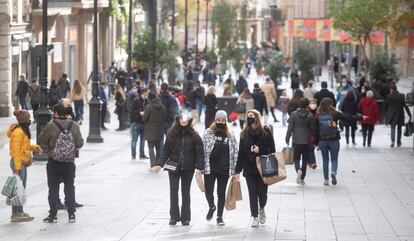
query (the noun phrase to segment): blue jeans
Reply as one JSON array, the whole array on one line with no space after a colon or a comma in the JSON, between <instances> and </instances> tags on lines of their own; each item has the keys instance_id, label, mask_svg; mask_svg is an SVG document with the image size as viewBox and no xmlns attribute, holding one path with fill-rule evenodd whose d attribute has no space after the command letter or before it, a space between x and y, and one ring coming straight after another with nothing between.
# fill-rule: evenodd
<instances>
[{"instance_id":1,"label":"blue jeans","mask_svg":"<svg viewBox=\"0 0 414 241\"><path fill-rule=\"evenodd\" d=\"M200 119L202 112L204 109L205 105L202 103L197 103L196 106L199 117L199 119Z\"/></svg>"},{"instance_id":2,"label":"blue jeans","mask_svg":"<svg viewBox=\"0 0 414 241\"><path fill-rule=\"evenodd\" d=\"M19 175L23 183L23 185L26 189L27 174L27 170L25 166L23 165L22 165L20 170ZM12 213L23 213L23 206L12 206ZM12 158L10 161L10 167L13 173L15 172L14 162Z\"/></svg>"},{"instance_id":3,"label":"blue jeans","mask_svg":"<svg viewBox=\"0 0 414 241\"><path fill-rule=\"evenodd\" d=\"M80 121L83 120L84 107L84 103L83 100L78 100L80 101L74 101L75 112L75 116L76 120Z\"/></svg>"},{"instance_id":4,"label":"blue jeans","mask_svg":"<svg viewBox=\"0 0 414 241\"><path fill-rule=\"evenodd\" d=\"M144 124L139 123L135 122L132 122L131 125L131 131L130 129L131 137L131 153L132 157L136 157L136 147L138 139L138 136L140 139L140 144L139 148L140 156L145 156L144 149L145 138L144 137Z\"/></svg>"},{"instance_id":5,"label":"blue jeans","mask_svg":"<svg viewBox=\"0 0 414 241\"><path fill-rule=\"evenodd\" d=\"M320 141L319 143L319 147L321 151L323 160L323 170L324 178L325 180L329 180L329 153L330 155L331 161L332 163L331 172L335 174L337 173L338 163L338 155L340 148L340 144L339 140L329 140L325 141Z\"/></svg>"},{"instance_id":6,"label":"blue jeans","mask_svg":"<svg viewBox=\"0 0 414 241\"><path fill-rule=\"evenodd\" d=\"M282 112L282 122L283 126L285 126L288 118L287 113L288 112Z\"/></svg>"},{"instance_id":7,"label":"blue jeans","mask_svg":"<svg viewBox=\"0 0 414 241\"><path fill-rule=\"evenodd\" d=\"M391 125L391 141L393 145L395 142L395 133L397 128L397 143L400 144L401 144L402 127L401 125Z\"/></svg>"},{"instance_id":8,"label":"blue jeans","mask_svg":"<svg viewBox=\"0 0 414 241\"><path fill-rule=\"evenodd\" d=\"M20 106L21 104L21 109L26 110L28 109L27 105L26 96L19 96Z\"/></svg>"}]
</instances>

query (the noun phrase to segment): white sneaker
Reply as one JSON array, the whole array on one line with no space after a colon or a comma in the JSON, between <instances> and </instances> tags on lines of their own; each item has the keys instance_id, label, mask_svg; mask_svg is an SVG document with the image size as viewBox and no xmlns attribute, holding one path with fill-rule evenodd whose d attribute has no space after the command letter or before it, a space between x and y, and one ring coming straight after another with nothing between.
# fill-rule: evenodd
<instances>
[{"instance_id":1,"label":"white sneaker","mask_svg":"<svg viewBox=\"0 0 414 241\"><path fill-rule=\"evenodd\" d=\"M329 186L329 180L325 180L324 183L325 186Z\"/></svg>"},{"instance_id":2,"label":"white sneaker","mask_svg":"<svg viewBox=\"0 0 414 241\"><path fill-rule=\"evenodd\" d=\"M302 177L302 171L300 170L298 170L296 182L298 183L296 184L301 184L303 180L302 181L301 175Z\"/></svg>"},{"instance_id":3,"label":"white sneaker","mask_svg":"<svg viewBox=\"0 0 414 241\"><path fill-rule=\"evenodd\" d=\"M257 228L258 226L259 228L259 221L257 217L255 219L254 217L251 225L251 227Z\"/></svg>"},{"instance_id":4,"label":"white sneaker","mask_svg":"<svg viewBox=\"0 0 414 241\"><path fill-rule=\"evenodd\" d=\"M265 224L266 220L266 216L264 208L262 209L261 207L259 210L259 215L258 213L259 219L260 224Z\"/></svg>"}]
</instances>

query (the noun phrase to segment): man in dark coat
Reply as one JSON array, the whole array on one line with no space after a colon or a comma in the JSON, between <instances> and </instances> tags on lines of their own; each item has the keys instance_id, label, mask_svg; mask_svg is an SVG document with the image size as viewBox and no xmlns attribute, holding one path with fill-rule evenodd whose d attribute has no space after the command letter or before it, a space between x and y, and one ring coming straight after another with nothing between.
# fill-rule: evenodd
<instances>
[{"instance_id":1,"label":"man in dark coat","mask_svg":"<svg viewBox=\"0 0 414 241\"><path fill-rule=\"evenodd\" d=\"M245 80L244 76L240 75L240 76L237 82L236 83L236 91L240 96L242 92L243 92L245 88L248 88L248 85L246 79Z\"/></svg>"},{"instance_id":2,"label":"man in dark coat","mask_svg":"<svg viewBox=\"0 0 414 241\"><path fill-rule=\"evenodd\" d=\"M404 108L406 111L410 118L412 117L409 109L405 103L405 96L397 91L396 85L391 85L390 90L390 94L387 96L385 104L386 106L386 124L391 124L391 147L394 147L395 141L395 130L397 127L397 146L400 147L401 145L401 141L402 127L405 123L404 116Z\"/></svg>"},{"instance_id":3,"label":"man in dark coat","mask_svg":"<svg viewBox=\"0 0 414 241\"><path fill-rule=\"evenodd\" d=\"M268 116L268 110L266 98L263 91L260 88L258 83L255 83L254 85L254 89L252 95L254 102L255 109L260 112L260 113L263 117L263 110Z\"/></svg>"},{"instance_id":4,"label":"man in dark coat","mask_svg":"<svg viewBox=\"0 0 414 241\"><path fill-rule=\"evenodd\" d=\"M148 144L151 167L152 168L157 162L158 164L161 152L161 148L163 137L163 126L167 119L167 112L166 107L162 104L160 100L156 98L156 94L149 92L148 97L149 102L145 107L143 116L145 139L147 140ZM155 148L155 153L153 152Z\"/></svg>"},{"instance_id":5,"label":"man in dark coat","mask_svg":"<svg viewBox=\"0 0 414 241\"><path fill-rule=\"evenodd\" d=\"M316 93L315 93L314 97L317 101L319 106L322 99L325 98L330 98L332 100L333 106L336 106L336 102L334 93L333 93L327 89L328 85L326 81L322 81L321 83L321 87L322 89Z\"/></svg>"},{"instance_id":6,"label":"man in dark coat","mask_svg":"<svg viewBox=\"0 0 414 241\"><path fill-rule=\"evenodd\" d=\"M27 96L29 88L29 86L26 80L24 75L21 75L17 87L15 95L18 96L20 102L21 108L21 109L28 110L26 97Z\"/></svg>"}]
</instances>

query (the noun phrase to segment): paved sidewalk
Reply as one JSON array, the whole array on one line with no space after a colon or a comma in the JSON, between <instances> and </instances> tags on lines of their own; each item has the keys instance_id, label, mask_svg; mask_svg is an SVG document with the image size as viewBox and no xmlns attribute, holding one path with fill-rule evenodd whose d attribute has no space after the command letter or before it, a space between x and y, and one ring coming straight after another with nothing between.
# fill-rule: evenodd
<instances>
[{"instance_id":1,"label":"paved sidewalk","mask_svg":"<svg viewBox=\"0 0 414 241\"><path fill-rule=\"evenodd\" d=\"M373 148L361 148L361 135L357 134L357 146L347 146L342 143L339 166L338 185L326 187L322 186L321 155L317 152L318 166L317 170L309 170L305 186L295 185L295 174L292 166L288 166L288 178L282 183L269 187L269 197L266 209L268 220L266 224L257 229L249 227L250 218L246 183L242 178L243 200L237 204L237 209L224 213L225 227L217 228L214 220L208 223L205 219L208 208L205 198L194 182L192 188L192 221L190 227L169 227L169 194L168 177L166 173L154 174L147 172L149 160L131 160L129 150L129 131L115 132L116 124L114 120L110 130L102 134L105 140L103 144L87 144L80 154L81 158L77 160L76 193L77 200L86 206L77 210L77 223L68 224L66 212L60 211L58 215L59 222L55 224L43 224L42 219L47 216L48 207L45 163L36 163L28 170L28 202L24 209L36 218L33 222L17 224L10 223L10 208L0 201L0 240L90 240L104 241L121 240L308 240L337 240L341 241L368 240L377 241L414 240L414 161L410 138L403 138L403 148L389 148L389 129L379 125L374 134ZM7 145L0 150L0 184L9 174ZM278 150L282 149L286 129L276 123L275 134ZM86 139L88 126L84 125L82 129Z\"/></svg>"}]
</instances>

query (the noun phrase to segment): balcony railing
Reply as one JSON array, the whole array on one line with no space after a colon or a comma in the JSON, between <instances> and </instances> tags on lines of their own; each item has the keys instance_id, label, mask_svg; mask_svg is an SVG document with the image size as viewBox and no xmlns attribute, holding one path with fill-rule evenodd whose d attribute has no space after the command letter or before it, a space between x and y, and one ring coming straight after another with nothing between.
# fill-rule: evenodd
<instances>
[{"instance_id":1,"label":"balcony railing","mask_svg":"<svg viewBox=\"0 0 414 241\"><path fill-rule=\"evenodd\" d=\"M66 8L71 7L71 2L72 4L73 0L32 0L32 8L35 9L41 9L42 7L42 2L44 1L48 1L48 8Z\"/></svg>"}]
</instances>

